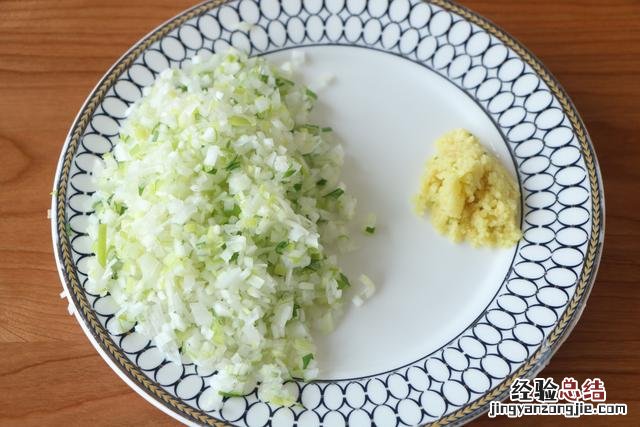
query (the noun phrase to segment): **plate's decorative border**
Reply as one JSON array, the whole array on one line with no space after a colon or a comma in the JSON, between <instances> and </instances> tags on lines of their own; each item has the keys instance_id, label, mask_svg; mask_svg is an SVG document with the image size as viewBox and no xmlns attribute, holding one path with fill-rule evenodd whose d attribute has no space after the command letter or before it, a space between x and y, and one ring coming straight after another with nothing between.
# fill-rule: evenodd
<instances>
[{"instance_id":1,"label":"plate's decorative border","mask_svg":"<svg viewBox=\"0 0 640 427\"><path fill-rule=\"evenodd\" d=\"M141 53L187 21L217 7L226 2L217 0L196 7L175 18L157 29L131 49L103 78L82 108L73 126L65 145L57 174L54 202L56 232L54 238L56 255L61 265L65 283L73 301L89 328L92 335L115 365L119 366L134 383L159 402L192 421L212 425L225 425L205 412L196 409L170 393L161 386L147 377L112 340L109 333L96 316L95 309L89 302L75 272L76 266L73 258L70 240L67 236L67 222L66 217L68 184L72 177L74 156L86 129L106 94L122 73L127 70ZM464 422L484 411L490 401L504 398L513 379L519 377L535 375L563 340L577 319L583 307L594 280L604 231L604 207L597 162L585 128L569 98L554 78L534 56L514 39L487 20L464 8L445 0L434 0L430 3L460 16L494 36L514 52L538 74L561 105L562 111L570 122L573 131L580 144L591 192L591 230L581 275L565 311L538 350L532 355L513 373L488 393L437 420L436 425Z\"/></svg>"}]
</instances>

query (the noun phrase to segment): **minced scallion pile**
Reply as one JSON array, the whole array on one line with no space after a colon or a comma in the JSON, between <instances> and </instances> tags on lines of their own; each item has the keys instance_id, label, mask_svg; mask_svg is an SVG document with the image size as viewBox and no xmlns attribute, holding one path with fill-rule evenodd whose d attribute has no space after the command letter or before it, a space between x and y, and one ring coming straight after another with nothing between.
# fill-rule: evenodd
<instances>
[{"instance_id":1,"label":"minced scallion pile","mask_svg":"<svg viewBox=\"0 0 640 427\"><path fill-rule=\"evenodd\" d=\"M131 108L120 130L120 140L95 173L97 184L89 232L96 256L91 260L87 290L98 295L110 294L118 306L119 333L134 329L150 337L170 361L191 360L198 365L218 370L210 381L216 401L208 403L218 408L224 397L248 393L259 384L259 398L280 405L292 405L295 399L282 384L291 377L313 379L318 372L311 330L331 331L341 311L343 290L351 285L326 247L339 247L348 240L347 223L354 215L355 202L339 179L344 151L333 139L331 129L310 122L309 114L318 96L260 58L249 58L236 51L205 57L196 57L182 69L166 69Z\"/></svg>"}]
</instances>

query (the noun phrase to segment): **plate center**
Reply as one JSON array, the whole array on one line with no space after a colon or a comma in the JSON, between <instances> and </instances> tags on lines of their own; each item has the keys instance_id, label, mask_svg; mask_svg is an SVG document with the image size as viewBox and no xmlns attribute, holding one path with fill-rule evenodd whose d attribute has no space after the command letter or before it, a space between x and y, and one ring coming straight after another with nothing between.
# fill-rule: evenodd
<instances>
[{"instance_id":1,"label":"plate center","mask_svg":"<svg viewBox=\"0 0 640 427\"><path fill-rule=\"evenodd\" d=\"M414 214L411 199L418 189L425 161L434 151L434 140L453 128L465 128L473 133L514 172L513 164L502 136L486 113L460 89L435 72L401 57L371 49L348 46L314 46L295 49L306 52L306 61L299 70L299 78L313 88L329 77L334 81L318 91L319 101L313 117L319 124L332 127L345 148L344 181L358 200L358 213L354 224L360 227L369 211L378 215L376 235L366 236L356 228L353 233L359 249L338 259L356 288L359 274L366 273L377 285L377 293L361 307L353 307L348 296L346 314L332 335L316 337L322 379L340 379L367 376L385 372L413 362L440 348L465 330L484 310L494 297L505 277L513 259L515 248L507 250L476 249L464 244L455 244L435 232L427 218L419 218ZM291 59L291 49L266 55L272 62L281 63Z\"/></svg>"}]
</instances>

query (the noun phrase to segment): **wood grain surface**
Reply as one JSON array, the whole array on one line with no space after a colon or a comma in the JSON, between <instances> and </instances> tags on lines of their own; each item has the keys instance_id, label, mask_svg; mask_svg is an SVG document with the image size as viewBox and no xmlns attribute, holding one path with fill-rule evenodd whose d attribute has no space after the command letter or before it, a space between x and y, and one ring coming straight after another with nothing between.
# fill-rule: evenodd
<instances>
[{"instance_id":1,"label":"wood grain surface","mask_svg":"<svg viewBox=\"0 0 640 427\"><path fill-rule=\"evenodd\" d=\"M56 163L69 126L88 93L111 64L138 39L164 21L193 4L189 1L0 0L0 425L30 426L43 425L147 426L177 424L127 387L96 353L58 295L61 287L53 258L47 209ZM629 404L627 417L591 417L578 420L532 417L516 421L480 417L475 425L640 425L640 110L640 2L631 0L592 1L564 0L467 0L463 4L493 20L529 47L548 67L568 91L586 123L597 152L605 184L606 208L606 242L597 282L579 324L541 375L554 377L557 382L569 375L579 380L597 376L605 381L609 401Z\"/></svg>"}]
</instances>

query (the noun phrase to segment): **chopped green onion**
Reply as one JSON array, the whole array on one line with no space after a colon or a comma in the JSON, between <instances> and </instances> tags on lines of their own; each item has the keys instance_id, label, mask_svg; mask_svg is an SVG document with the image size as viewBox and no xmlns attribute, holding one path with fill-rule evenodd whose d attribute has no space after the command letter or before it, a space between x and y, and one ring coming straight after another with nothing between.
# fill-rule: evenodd
<instances>
[{"instance_id":1,"label":"chopped green onion","mask_svg":"<svg viewBox=\"0 0 640 427\"><path fill-rule=\"evenodd\" d=\"M275 80L276 82L276 86L279 88L286 86L293 86L294 84L294 82L283 77L279 76L277 76Z\"/></svg>"},{"instance_id":2,"label":"chopped green onion","mask_svg":"<svg viewBox=\"0 0 640 427\"><path fill-rule=\"evenodd\" d=\"M247 118L240 116L231 116L228 120L231 125L234 126L238 127L243 126L247 126L251 124L249 120Z\"/></svg>"},{"instance_id":3,"label":"chopped green onion","mask_svg":"<svg viewBox=\"0 0 640 427\"><path fill-rule=\"evenodd\" d=\"M232 161L225 167L225 170L230 171L240 167L241 164L239 159L238 158L237 154Z\"/></svg>"},{"instance_id":4,"label":"chopped green onion","mask_svg":"<svg viewBox=\"0 0 640 427\"><path fill-rule=\"evenodd\" d=\"M311 361L313 358L314 360L314 355L310 353L302 357L303 365L303 369L306 369Z\"/></svg>"},{"instance_id":5,"label":"chopped green onion","mask_svg":"<svg viewBox=\"0 0 640 427\"><path fill-rule=\"evenodd\" d=\"M107 234L107 224L100 223L98 227L98 233L96 245L96 255L98 262L103 268L106 266L107 248L106 244Z\"/></svg>"},{"instance_id":6,"label":"chopped green onion","mask_svg":"<svg viewBox=\"0 0 640 427\"><path fill-rule=\"evenodd\" d=\"M158 129L161 123L157 122L152 129L152 141L155 142L157 141L159 134L159 129Z\"/></svg>"},{"instance_id":7,"label":"chopped green onion","mask_svg":"<svg viewBox=\"0 0 640 427\"><path fill-rule=\"evenodd\" d=\"M308 88L306 88L305 92L308 97L314 100L317 100L318 98L317 94Z\"/></svg>"},{"instance_id":8,"label":"chopped green onion","mask_svg":"<svg viewBox=\"0 0 640 427\"><path fill-rule=\"evenodd\" d=\"M277 253L281 255L283 254L289 243L288 241L282 241L278 243L275 248L276 253Z\"/></svg>"},{"instance_id":9,"label":"chopped green onion","mask_svg":"<svg viewBox=\"0 0 640 427\"><path fill-rule=\"evenodd\" d=\"M310 262L305 268L306 269L308 269L312 271L318 271L320 267L320 259L314 258L312 258Z\"/></svg>"},{"instance_id":10,"label":"chopped green onion","mask_svg":"<svg viewBox=\"0 0 640 427\"><path fill-rule=\"evenodd\" d=\"M96 210L87 231L92 238L87 290L93 294L112 293L119 301L117 319L124 330L137 323L173 350L203 366L216 365L221 386L213 389L218 400L239 396L255 386L256 374L261 377L258 386L262 399L275 405L296 406L296 397L283 383L296 374L311 382L317 374L312 326L318 320L320 330L328 333L336 326L345 298L358 290L356 275L349 291L337 289L340 271L331 248L338 250L351 230L348 226L355 213L355 201L339 179L344 160L338 142L330 137L328 123L315 122L309 109L322 97L283 73L258 56L250 58L239 52L232 56L225 54L158 76L120 124L117 151L127 162L105 153L103 172L97 173ZM222 299L227 313L220 317L213 307ZM257 327L249 333L255 339L247 340L242 330L249 323ZM182 280L163 280L173 271L179 271ZM148 292L147 286L162 283L162 292ZM144 277L145 289L135 285ZM60 224L63 238L65 230L66 221ZM339 187L330 197L335 201L323 197ZM267 363L274 368L260 371ZM149 213L148 206L158 207Z\"/></svg>"},{"instance_id":11,"label":"chopped green onion","mask_svg":"<svg viewBox=\"0 0 640 427\"><path fill-rule=\"evenodd\" d=\"M371 235L375 233L376 229L376 215L370 212L367 216L363 226L363 231L366 233Z\"/></svg>"},{"instance_id":12,"label":"chopped green onion","mask_svg":"<svg viewBox=\"0 0 640 427\"><path fill-rule=\"evenodd\" d=\"M127 206L119 203L115 201L114 206L114 210L120 215L125 214L123 213L127 210Z\"/></svg>"},{"instance_id":13,"label":"chopped green onion","mask_svg":"<svg viewBox=\"0 0 640 427\"><path fill-rule=\"evenodd\" d=\"M313 135L317 135L319 134L321 129L318 125L310 124L301 124L303 125L298 125L294 127L294 131L303 131L303 130Z\"/></svg>"},{"instance_id":14,"label":"chopped green onion","mask_svg":"<svg viewBox=\"0 0 640 427\"><path fill-rule=\"evenodd\" d=\"M351 286L348 278L342 273L341 272L338 278L337 277L338 289L342 290L347 288Z\"/></svg>"},{"instance_id":15,"label":"chopped green onion","mask_svg":"<svg viewBox=\"0 0 640 427\"><path fill-rule=\"evenodd\" d=\"M344 190L340 188L338 188L325 195L324 197L330 198L337 199L344 194Z\"/></svg>"},{"instance_id":16,"label":"chopped green onion","mask_svg":"<svg viewBox=\"0 0 640 427\"><path fill-rule=\"evenodd\" d=\"M236 204L235 203L233 208L229 210L225 210L224 212L230 216L234 216L237 217L240 215L241 211L241 209L239 205Z\"/></svg>"},{"instance_id":17,"label":"chopped green onion","mask_svg":"<svg viewBox=\"0 0 640 427\"><path fill-rule=\"evenodd\" d=\"M227 398L238 397L243 397L244 395L240 393L230 392L219 391L218 393L223 397Z\"/></svg>"}]
</instances>

